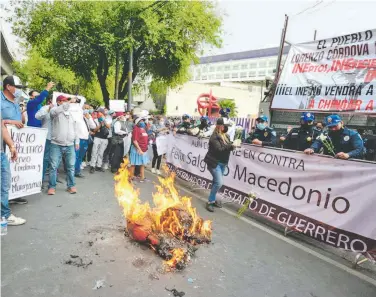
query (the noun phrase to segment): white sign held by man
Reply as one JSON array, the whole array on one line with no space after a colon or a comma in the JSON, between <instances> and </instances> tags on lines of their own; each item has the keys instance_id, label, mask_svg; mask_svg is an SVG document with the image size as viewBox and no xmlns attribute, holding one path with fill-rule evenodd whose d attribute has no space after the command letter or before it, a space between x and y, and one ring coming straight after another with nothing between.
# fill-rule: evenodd
<instances>
[{"instance_id":1,"label":"white sign held by man","mask_svg":"<svg viewBox=\"0 0 376 297\"><path fill-rule=\"evenodd\" d=\"M13 162L10 161L11 177L11 185L9 193L9 199L13 199L41 192L42 181L43 159L47 133L47 129L30 127L26 127L19 129L14 126L8 125L7 127L15 146L18 156L17 160ZM9 148L7 148L7 155L10 160L10 155Z\"/></svg>"},{"instance_id":2,"label":"white sign held by man","mask_svg":"<svg viewBox=\"0 0 376 297\"><path fill-rule=\"evenodd\" d=\"M158 155L159 156L166 154L168 149L168 139L167 135L161 135L156 138L156 144Z\"/></svg>"},{"instance_id":3,"label":"white sign held by man","mask_svg":"<svg viewBox=\"0 0 376 297\"><path fill-rule=\"evenodd\" d=\"M291 46L290 50L284 65L283 70L278 82L272 103L271 109L300 110L308 110L326 112L345 112L376 113L376 104L375 100L376 90L376 30L365 31Z\"/></svg>"}]
</instances>

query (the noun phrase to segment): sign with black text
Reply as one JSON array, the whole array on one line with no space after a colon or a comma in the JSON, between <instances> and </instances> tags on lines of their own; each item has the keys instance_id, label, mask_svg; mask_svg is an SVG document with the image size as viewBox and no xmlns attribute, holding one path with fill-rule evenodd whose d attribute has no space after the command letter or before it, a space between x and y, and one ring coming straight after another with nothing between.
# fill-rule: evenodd
<instances>
[{"instance_id":1,"label":"sign with black text","mask_svg":"<svg viewBox=\"0 0 376 297\"><path fill-rule=\"evenodd\" d=\"M47 129L30 127L26 127L19 129L14 126L8 125L7 127L13 141L18 154L17 160L13 162L10 161L11 177L11 187L9 193L9 199L13 199L41 192L42 180L43 160L45 145L47 134ZM7 154L10 160L10 154L8 146L7 149Z\"/></svg>"},{"instance_id":2,"label":"sign with black text","mask_svg":"<svg viewBox=\"0 0 376 297\"><path fill-rule=\"evenodd\" d=\"M307 110L327 112L345 112L376 113L376 104L375 100L376 90L376 30L368 30L366 31L291 46L277 85L271 108L275 109L298 110Z\"/></svg>"},{"instance_id":3,"label":"sign with black text","mask_svg":"<svg viewBox=\"0 0 376 297\"><path fill-rule=\"evenodd\" d=\"M376 222L374 218L376 211L376 205L374 195L374 182L376 178L376 164L358 161L347 161L321 156L308 156L303 153L243 144L241 148L231 152L229 163L224 173L224 184L219 193L223 197L230 202L241 205L245 204L250 193L254 193L258 198L248 205L249 210L255 213L284 226L291 228L315 239L339 248L360 252L376 250ZM204 158L208 150L208 140L184 135L177 135L170 139L167 155L168 166L175 171L177 176L188 182L194 183L205 189L210 189L212 185L212 177L206 167Z\"/></svg>"}]
</instances>

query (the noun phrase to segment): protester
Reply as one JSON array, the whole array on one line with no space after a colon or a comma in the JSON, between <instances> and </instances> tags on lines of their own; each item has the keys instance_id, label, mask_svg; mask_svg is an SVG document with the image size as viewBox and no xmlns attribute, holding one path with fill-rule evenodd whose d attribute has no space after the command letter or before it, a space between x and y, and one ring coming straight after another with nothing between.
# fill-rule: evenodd
<instances>
[{"instance_id":1,"label":"protester","mask_svg":"<svg viewBox=\"0 0 376 297\"><path fill-rule=\"evenodd\" d=\"M50 101L48 105L43 106L40 110L39 109L35 115L36 120L41 121L42 126L40 127L45 128L48 130L48 131L46 140L43 160L42 181L44 181L47 168L48 168L50 160L51 136L52 126L50 115L50 111L53 106L53 105Z\"/></svg>"},{"instance_id":2,"label":"protester","mask_svg":"<svg viewBox=\"0 0 376 297\"><path fill-rule=\"evenodd\" d=\"M19 101L22 95L21 87L22 89L23 87L20 80L17 76L7 76L3 81L3 90L1 93L1 118L4 122L5 125L14 125L20 129L24 127L25 118L21 111L19 105ZM25 199L21 198L11 199L10 203L19 204L25 204L29 202ZM4 167L4 174L5 178L10 178L10 168L8 162L8 167ZM2 192L8 196L9 188L6 190L2 188ZM2 185L3 188L3 182Z\"/></svg>"},{"instance_id":3,"label":"protester","mask_svg":"<svg viewBox=\"0 0 376 297\"><path fill-rule=\"evenodd\" d=\"M85 176L81 172L81 168L82 162L88 148L89 143L90 131L96 128L96 125L89 112L90 108L89 105L84 105L81 116L77 123L79 142L79 150L76 151L75 172L75 177L82 178Z\"/></svg>"},{"instance_id":4,"label":"protester","mask_svg":"<svg viewBox=\"0 0 376 297\"><path fill-rule=\"evenodd\" d=\"M16 216L11 213L9 206L9 192L11 184L10 165L8 161L8 158L4 151L5 147L3 144L4 142L9 148L11 156L11 161L15 161L17 158L17 151L5 125L3 119L1 122L2 127L1 136L1 144L2 142L1 149L1 218L5 218L10 226L22 225L26 223L26 220Z\"/></svg>"},{"instance_id":5,"label":"protester","mask_svg":"<svg viewBox=\"0 0 376 297\"><path fill-rule=\"evenodd\" d=\"M71 104L76 102L75 98L73 98L69 101L67 97L59 95L56 100L58 106L51 109L50 114L52 124L50 158L50 174L48 195L54 195L56 190L57 174L57 170L59 167L62 156L65 156L67 175L67 191L71 194L75 194L77 191L75 185L75 158L76 160L75 150L79 150L79 140L77 124L70 111Z\"/></svg>"},{"instance_id":6,"label":"protester","mask_svg":"<svg viewBox=\"0 0 376 297\"><path fill-rule=\"evenodd\" d=\"M165 122L162 116L157 116L157 121L152 125L151 130L153 132L152 143L153 154L152 165L152 170L151 168L152 173L156 173L159 175L161 174L160 169L161 162L162 158L162 155L158 155L158 151L157 144L156 140L158 136L166 134L168 132L168 128L166 128L165 123Z\"/></svg>"},{"instance_id":7,"label":"protester","mask_svg":"<svg viewBox=\"0 0 376 297\"><path fill-rule=\"evenodd\" d=\"M130 162L131 166L130 171L130 178L133 179L135 171L135 166L139 166L140 170L140 181L141 183L145 181L144 167L149 161L148 154L146 153L148 149L148 136L146 130L145 118L139 117L135 121L135 126L132 135L132 144L130 152Z\"/></svg>"},{"instance_id":8,"label":"protester","mask_svg":"<svg viewBox=\"0 0 376 297\"><path fill-rule=\"evenodd\" d=\"M224 119L220 117L217 121L215 130L210 138L209 143L208 151L204 159L204 161L207 165L208 170L213 177L212 189L211 189L206 208L209 212L214 212L214 207L222 208L222 204L216 200L216 195L219 190L223 184L223 175L226 167L229 161L230 154L234 147L230 141L225 128Z\"/></svg>"},{"instance_id":9,"label":"protester","mask_svg":"<svg viewBox=\"0 0 376 297\"><path fill-rule=\"evenodd\" d=\"M111 125L106 122L103 114L100 112L96 115L98 116L97 121L97 127L93 130L94 134L94 139L92 151L91 156L90 167L90 173L94 173L96 171L104 172L105 171L102 167L104 150L105 151L108 144L108 137ZM99 110L105 112L102 108Z\"/></svg>"},{"instance_id":10,"label":"protester","mask_svg":"<svg viewBox=\"0 0 376 297\"><path fill-rule=\"evenodd\" d=\"M113 129L113 135L112 139L113 145L113 153L111 161L111 172L115 173L116 172L117 172L119 168L125 154L124 148L125 148L124 142L125 136L126 138L129 134L129 133L126 116L122 115L117 118L114 122Z\"/></svg>"},{"instance_id":11,"label":"protester","mask_svg":"<svg viewBox=\"0 0 376 297\"><path fill-rule=\"evenodd\" d=\"M116 120L116 115L115 111L111 110L106 110L105 113L105 119L106 123L110 125L109 133L108 138L108 144L105 151L104 150L103 159L103 169L106 170L109 168L109 165L113 151L112 150L112 138L113 122L115 118Z\"/></svg>"},{"instance_id":12,"label":"protester","mask_svg":"<svg viewBox=\"0 0 376 297\"><path fill-rule=\"evenodd\" d=\"M276 133L273 128L269 127L268 124L268 117L264 115L262 115L256 119L256 127L255 132L250 135L245 141L246 143L250 143L263 146L269 146L273 147L276 146L277 141L276 137Z\"/></svg>"},{"instance_id":13,"label":"protester","mask_svg":"<svg viewBox=\"0 0 376 297\"><path fill-rule=\"evenodd\" d=\"M36 113L41 109L42 105L42 104L49 94L49 91L53 88L55 84L53 82L49 82L46 87L44 91L43 91L39 94L37 91L33 90L29 92L29 96L30 98L27 104L27 113L28 121L27 125L33 127L42 127L42 122L35 117Z\"/></svg>"},{"instance_id":14,"label":"protester","mask_svg":"<svg viewBox=\"0 0 376 297\"><path fill-rule=\"evenodd\" d=\"M326 117L325 120L325 126L328 127L328 133L322 133L315 141L310 148L307 148L303 153L309 154L318 153L322 147L324 150L324 154L333 156L337 158L346 160L350 158L360 159L363 158L364 152L364 144L362 139L358 132L351 130L344 126L342 119L339 115L334 114Z\"/></svg>"}]
</instances>

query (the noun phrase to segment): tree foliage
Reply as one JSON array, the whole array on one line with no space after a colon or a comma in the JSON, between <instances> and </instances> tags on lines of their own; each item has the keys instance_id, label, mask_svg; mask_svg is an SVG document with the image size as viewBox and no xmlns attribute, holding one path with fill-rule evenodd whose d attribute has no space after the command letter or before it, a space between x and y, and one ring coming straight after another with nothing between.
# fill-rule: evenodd
<instances>
[{"instance_id":1,"label":"tree foliage","mask_svg":"<svg viewBox=\"0 0 376 297\"><path fill-rule=\"evenodd\" d=\"M230 99L222 99L224 100L220 100L218 103L221 108L228 108L230 109L230 113L229 116L232 117L237 117L237 109L235 101Z\"/></svg>"},{"instance_id":2,"label":"tree foliage","mask_svg":"<svg viewBox=\"0 0 376 297\"><path fill-rule=\"evenodd\" d=\"M39 50L42 56L54 60L57 64L70 70L87 81L91 81L95 76L99 83L104 100L107 106L110 94L107 84L108 78L114 70L115 58L118 53L120 58L119 98L126 98L128 87L127 79L130 49L133 48L133 79L151 76L156 80L173 87L183 83L189 79L189 67L191 63L198 61L197 52L203 44L219 46L221 41L220 36L221 18L215 14L215 3L203 1L94 1L27 1L15 2L15 17L13 21L13 29L14 33Z\"/></svg>"}]
</instances>

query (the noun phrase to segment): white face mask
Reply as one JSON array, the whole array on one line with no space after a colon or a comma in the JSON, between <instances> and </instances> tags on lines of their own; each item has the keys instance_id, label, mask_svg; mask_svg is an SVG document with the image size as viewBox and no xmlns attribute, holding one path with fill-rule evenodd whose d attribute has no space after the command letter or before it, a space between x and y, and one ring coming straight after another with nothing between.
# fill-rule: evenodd
<instances>
[{"instance_id":1,"label":"white face mask","mask_svg":"<svg viewBox=\"0 0 376 297\"><path fill-rule=\"evenodd\" d=\"M23 96L23 92L19 89L16 89L14 93L12 94L16 97L14 98L21 98Z\"/></svg>"}]
</instances>

